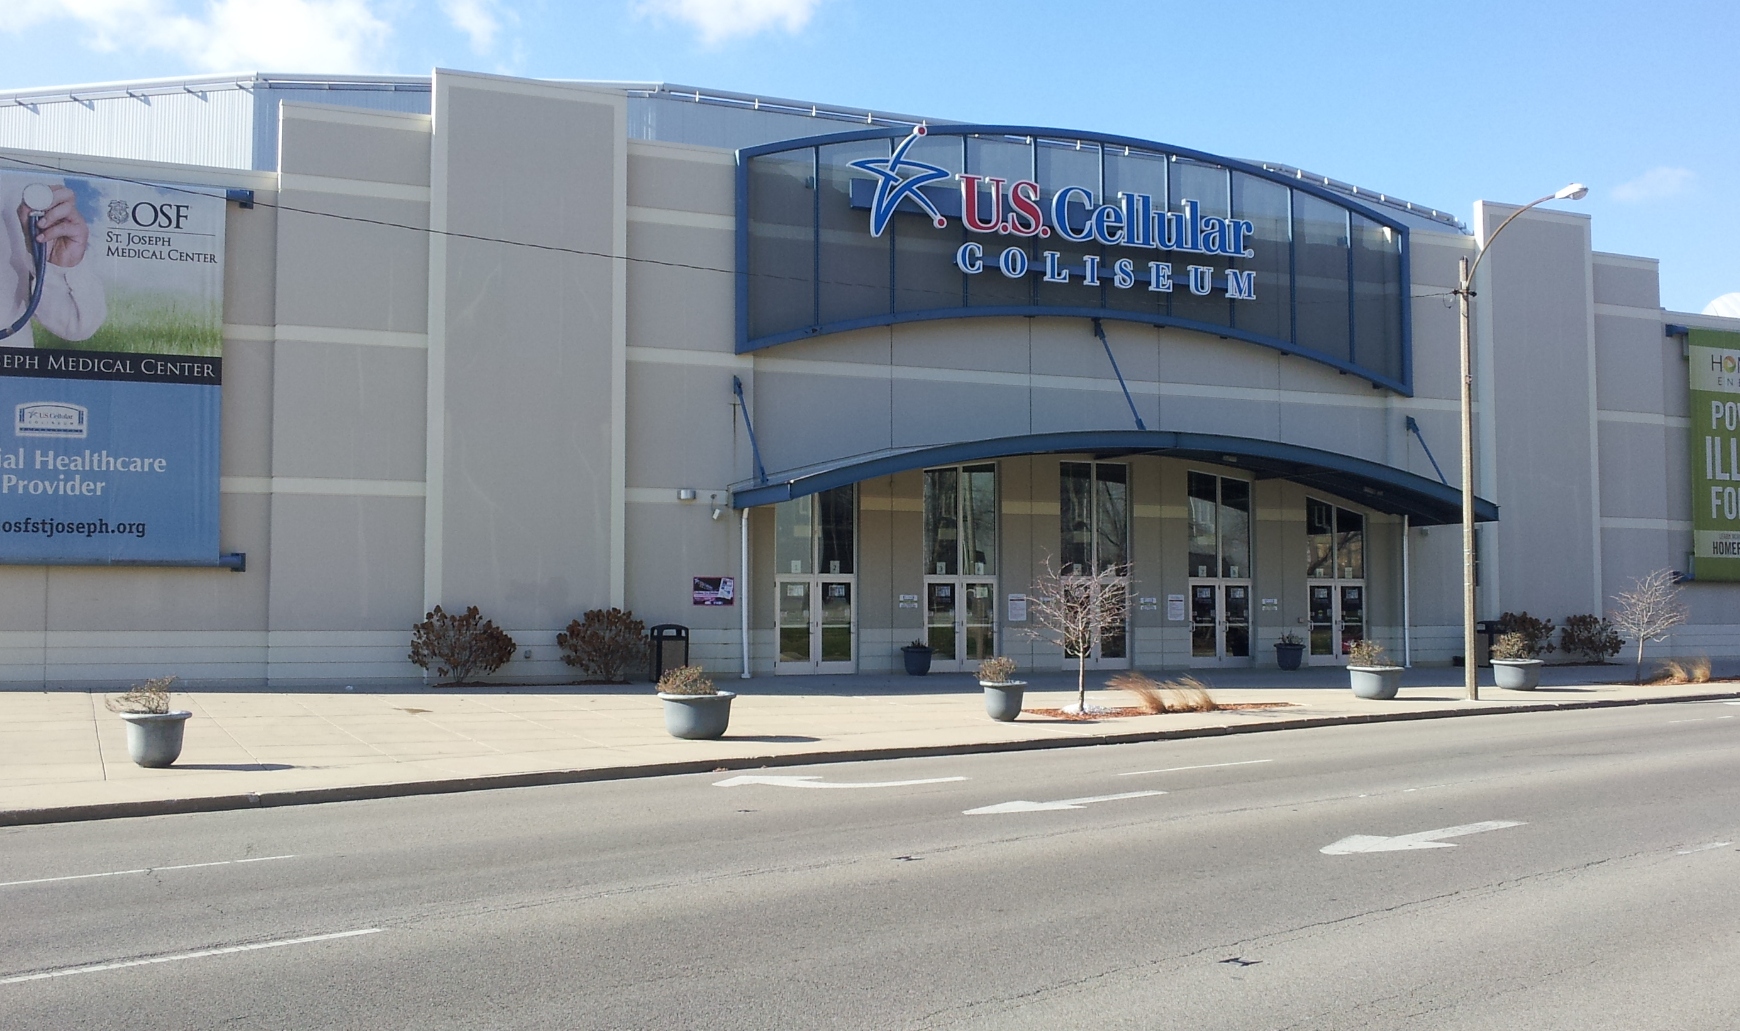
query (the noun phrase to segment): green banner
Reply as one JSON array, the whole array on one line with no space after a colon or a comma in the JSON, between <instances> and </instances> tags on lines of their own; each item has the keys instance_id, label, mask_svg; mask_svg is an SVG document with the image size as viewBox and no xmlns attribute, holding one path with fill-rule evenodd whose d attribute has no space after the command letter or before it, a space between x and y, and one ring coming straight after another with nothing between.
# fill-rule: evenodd
<instances>
[{"instance_id":1,"label":"green banner","mask_svg":"<svg viewBox=\"0 0 1740 1031\"><path fill-rule=\"evenodd\" d=\"M1689 359L1691 476L1693 523L1693 578L1697 580L1740 581L1740 334L1691 328L1688 338Z\"/></svg>"}]
</instances>

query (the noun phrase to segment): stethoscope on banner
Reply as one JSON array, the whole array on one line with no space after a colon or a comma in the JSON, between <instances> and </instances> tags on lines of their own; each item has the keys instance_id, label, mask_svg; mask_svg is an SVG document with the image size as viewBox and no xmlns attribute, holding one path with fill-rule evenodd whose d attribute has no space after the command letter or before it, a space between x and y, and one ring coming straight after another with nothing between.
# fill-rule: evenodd
<instances>
[{"instance_id":1,"label":"stethoscope on banner","mask_svg":"<svg viewBox=\"0 0 1740 1031\"><path fill-rule=\"evenodd\" d=\"M25 327L33 317L40 303L47 264L47 244L39 240L41 219L53 204L53 191L48 185L34 183L25 187L21 200L28 211L26 235L31 252L34 273L30 295L22 315L9 326L0 327L0 341L10 337Z\"/></svg>"}]
</instances>

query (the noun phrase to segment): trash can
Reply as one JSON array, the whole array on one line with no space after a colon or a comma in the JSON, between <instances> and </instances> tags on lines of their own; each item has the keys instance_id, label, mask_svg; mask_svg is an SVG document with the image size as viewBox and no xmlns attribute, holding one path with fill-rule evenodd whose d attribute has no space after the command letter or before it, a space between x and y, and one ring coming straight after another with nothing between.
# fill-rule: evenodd
<instances>
[{"instance_id":1,"label":"trash can","mask_svg":"<svg viewBox=\"0 0 1740 1031\"><path fill-rule=\"evenodd\" d=\"M1476 667L1491 667L1490 653L1499 631L1500 622L1496 620L1476 621ZM1465 666L1465 657L1457 653L1453 658L1452 665L1459 668Z\"/></svg>"},{"instance_id":2,"label":"trash can","mask_svg":"<svg viewBox=\"0 0 1740 1031\"><path fill-rule=\"evenodd\" d=\"M671 624L660 624L649 628L650 678L656 683L665 671L689 664L689 628L683 625Z\"/></svg>"},{"instance_id":3,"label":"trash can","mask_svg":"<svg viewBox=\"0 0 1740 1031\"><path fill-rule=\"evenodd\" d=\"M1477 666L1482 667L1491 667L1491 651L1499 631L1500 623L1496 619L1476 622L1477 636L1476 640L1477 648Z\"/></svg>"}]
</instances>

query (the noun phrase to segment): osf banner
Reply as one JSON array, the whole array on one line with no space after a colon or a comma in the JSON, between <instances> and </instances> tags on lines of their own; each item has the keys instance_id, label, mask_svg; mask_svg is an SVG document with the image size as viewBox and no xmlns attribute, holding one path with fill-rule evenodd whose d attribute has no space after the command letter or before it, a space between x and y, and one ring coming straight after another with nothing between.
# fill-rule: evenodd
<instances>
[{"instance_id":1,"label":"osf banner","mask_svg":"<svg viewBox=\"0 0 1740 1031\"><path fill-rule=\"evenodd\" d=\"M219 457L225 200L186 189L11 169L0 171L0 421L0 563L216 565L219 551Z\"/></svg>"}]
</instances>

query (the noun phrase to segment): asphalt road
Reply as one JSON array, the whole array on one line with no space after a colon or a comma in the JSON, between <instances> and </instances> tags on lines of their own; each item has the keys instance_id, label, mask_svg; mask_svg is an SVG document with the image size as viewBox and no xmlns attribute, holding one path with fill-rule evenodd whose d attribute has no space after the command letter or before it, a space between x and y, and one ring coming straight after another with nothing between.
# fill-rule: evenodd
<instances>
[{"instance_id":1,"label":"asphalt road","mask_svg":"<svg viewBox=\"0 0 1740 1031\"><path fill-rule=\"evenodd\" d=\"M765 776L828 784L932 783L832 788L756 782L717 786L741 773L0 830L0 1029L413 1028L740 1028L1643 1029L1740 1028L1740 704L1712 702L1306 730L1149 744L766 770ZM1016 804L1113 797L1065 809Z\"/></svg>"}]
</instances>

